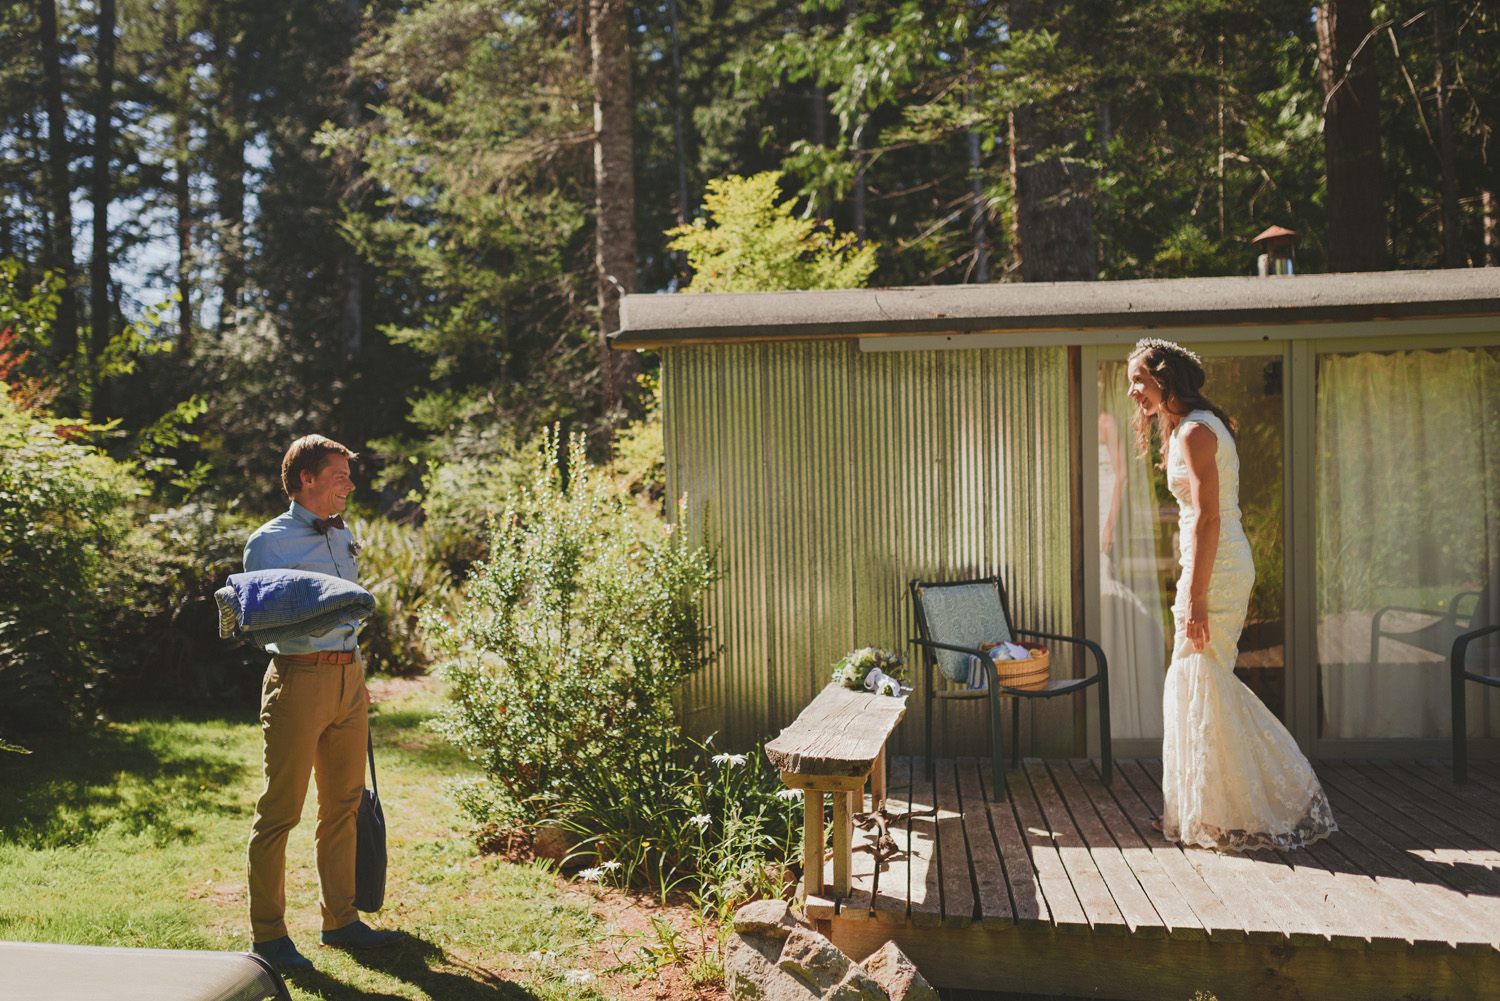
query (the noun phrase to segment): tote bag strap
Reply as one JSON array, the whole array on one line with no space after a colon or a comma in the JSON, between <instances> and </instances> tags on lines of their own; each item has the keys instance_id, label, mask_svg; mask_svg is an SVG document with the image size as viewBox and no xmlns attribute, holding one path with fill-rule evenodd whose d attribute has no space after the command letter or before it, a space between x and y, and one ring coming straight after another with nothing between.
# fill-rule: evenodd
<instances>
[{"instance_id":1,"label":"tote bag strap","mask_svg":"<svg viewBox=\"0 0 1500 1001\"><path fill-rule=\"evenodd\" d=\"M372 737L367 730L367 753L370 770L371 785L374 796L378 799L378 782L376 778L376 772L373 754L373 741Z\"/></svg>"}]
</instances>

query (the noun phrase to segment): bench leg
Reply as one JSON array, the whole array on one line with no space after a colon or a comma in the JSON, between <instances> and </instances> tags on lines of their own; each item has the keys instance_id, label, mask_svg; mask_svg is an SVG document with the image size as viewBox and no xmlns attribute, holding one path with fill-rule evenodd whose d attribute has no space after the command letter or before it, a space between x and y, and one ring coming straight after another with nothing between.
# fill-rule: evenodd
<instances>
[{"instance_id":1,"label":"bench leg","mask_svg":"<svg viewBox=\"0 0 1500 1001\"><path fill-rule=\"evenodd\" d=\"M837 791L833 793L833 879L832 896L842 899L848 896L850 891L852 854L852 807L856 796L863 797L862 786L859 791Z\"/></svg>"},{"instance_id":2,"label":"bench leg","mask_svg":"<svg viewBox=\"0 0 1500 1001\"><path fill-rule=\"evenodd\" d=\"M804 873L803 888L804 896L821 896L823 892L823 840L824 815L823 794L820 790L804 790Z\"/></svg>"},{"instance_id":3,"label":"bench leg","mask_svg":"<svg viewBox=\"0 0 1500 1001\"><path fill-rule=\"evenodd\" d=\"M884 809L887 796L887 781L886 750L883 745L874 764L871 774L871 812L877 812Z\"/></svg>"}]
</instances>

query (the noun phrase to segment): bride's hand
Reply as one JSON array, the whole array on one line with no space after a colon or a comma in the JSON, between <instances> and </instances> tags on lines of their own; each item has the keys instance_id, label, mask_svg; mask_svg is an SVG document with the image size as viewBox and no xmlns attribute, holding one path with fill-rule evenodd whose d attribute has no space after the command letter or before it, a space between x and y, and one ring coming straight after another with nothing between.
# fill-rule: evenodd
<instances>
[{"instance_id":1,"label":"bride's hand","mask_svg":"<svg viewBox=\"0 0 1500 1001\"><path fill-rule=\"evenodd\" d=\"M1185 635L1192 643L1195 651L1201 652L1210 639L1206 598L1192 598L1189 605L1188 614L1185 626Z\"/></svg>"}]
</instances>

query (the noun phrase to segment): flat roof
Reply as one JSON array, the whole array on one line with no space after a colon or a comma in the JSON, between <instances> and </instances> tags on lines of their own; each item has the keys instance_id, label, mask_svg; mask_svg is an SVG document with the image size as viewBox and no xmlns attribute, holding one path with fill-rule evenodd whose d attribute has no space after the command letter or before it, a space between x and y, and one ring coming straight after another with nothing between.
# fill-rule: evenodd
<instances>
[{"instance_id":1,"label":"flat roof","mask_svg":"<svg viewBox=\"0 0 1500 1001\"><path fill-rule=\"evenodd\" d=\"M1500 316L1500 268L1467 269L1258 277L1252 276L1085 282L1025 283L754 293L631 294L621 300L621 328L610 340L621 350L705 344L1014 332L1127 330Z\"/></svg>"}]
</instances>

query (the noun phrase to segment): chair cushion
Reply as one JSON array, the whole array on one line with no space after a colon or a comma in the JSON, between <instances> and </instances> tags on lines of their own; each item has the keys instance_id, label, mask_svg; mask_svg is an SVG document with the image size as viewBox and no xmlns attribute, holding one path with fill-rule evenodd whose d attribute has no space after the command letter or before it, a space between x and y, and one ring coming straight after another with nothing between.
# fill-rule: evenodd
<instances>
[{"instance_id":1,"label":"chair cushion","mask_svg":"<svg viewBox=\"0 0 1500 1001\"><path fill-rule=\"evenodd\" d=\"M967 584L919 588L917 592L928 631L927 639L938 642L977 648L983 643L1008 642L1013 639L1009 623L1000 602L998 590L992 583ZM971 656L951 651L935 650L936 663L945 678L954 683L966 683L969 678Z\"/></svg>"}]
</instances>

